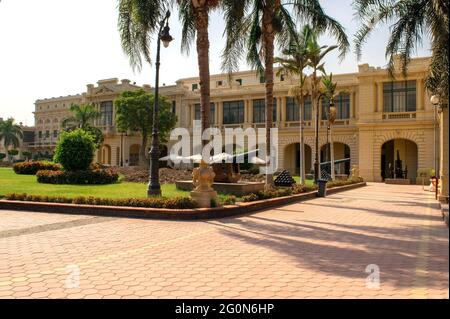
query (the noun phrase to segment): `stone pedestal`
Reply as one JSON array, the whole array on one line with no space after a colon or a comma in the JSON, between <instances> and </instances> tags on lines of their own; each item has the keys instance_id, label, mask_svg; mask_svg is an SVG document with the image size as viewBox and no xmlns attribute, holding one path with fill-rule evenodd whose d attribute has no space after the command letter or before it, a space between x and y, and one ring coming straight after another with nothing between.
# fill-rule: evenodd
<instances>
[{"instance_id":1,"label":"stone pedestal","mask_svg":"<svg viewBox=\"0 0 450 319\"><path fill-rule=\"evenodd\" d=\"M197 203L199 207L206 208L212 207L211 206L211 201L213 200L217 202L217 194L214 190L206 191L195 191L195 190L190 193L192 199Z\"/></svg>"}]
</instances>

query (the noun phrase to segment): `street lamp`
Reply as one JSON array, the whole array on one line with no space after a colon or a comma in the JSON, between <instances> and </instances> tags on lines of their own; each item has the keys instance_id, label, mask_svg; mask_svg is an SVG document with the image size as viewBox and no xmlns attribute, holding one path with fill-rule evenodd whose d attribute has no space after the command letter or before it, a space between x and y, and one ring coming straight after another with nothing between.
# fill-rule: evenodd
<instances>
[{"instance_id":1,"label":"street lamp","mask_svg":"<svg viewBox=\"0 0 450 319\"><path fill-rule=\"evenodd\" d=\"M156 66L155 86L154 99L153 118L152 139L151 148L149 153L150 157L150 179L147 190L147 195L150 196L161 195L161 187L159 181L159 152L158 129L159 124L158 117L158 108L159 78L160 56L160 47L162 41L164 47L167 48L169 44L173 39L169 32L170 30L168 23L170 15L170 11L167 11L166 15L160 23L160 28L158 33L157 48L157 53L155 66Z\"/></svg>"},{"instance_id":2,"label":"street lamp","mask_svg":"<svg viewBox=\"0 0 450 319\"><path fill-rule=\"evenodd\" d=\"M320 177L320 173L319 152L319 103L321 98L327 95L323 93L320 93L317 99L317 108L315 114L315 147L314 173L314 178L316 185ZM333 99L331 98L329 102L329 113L333 112L333 114L336 114L336 110L335 108Z\"/></svg>"}]
</instances>

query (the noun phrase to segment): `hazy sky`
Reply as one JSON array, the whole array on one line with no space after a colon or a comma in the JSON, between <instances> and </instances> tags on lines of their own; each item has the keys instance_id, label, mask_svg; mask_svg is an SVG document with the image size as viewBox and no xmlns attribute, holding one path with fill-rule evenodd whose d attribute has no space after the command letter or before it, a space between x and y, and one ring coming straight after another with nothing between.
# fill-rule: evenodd
<instances>
[{"instance_id":1,"label":"hazy sky","mask_svg":"<svg viewBox=\"0 0 450 319\"><path fill-rule=\"evenodd\" d=\"M1 0L0 5L0 117L6 118L11 116L29 125L34 125L33 110L36 99L80 93L85 92L87 83L95 83L100 79L116 77L120 79L127 78L140 84L154 84L154 68L146 64L141 73L134 73L128 63L128 58L123 54L117 29L117 0ZM175 39L168 49L162 49L161 60L161 83L172 84L178 79L198 75L196 51L194 47L189 56L180 54L180 43L181 33L177 13L174 11L170 20L171 33ZM336 53L330 54L326 60L326 69L331 72L338 73L356 72L358 64L367 63L376 66L386 66L384 51L390 28L383 28L373 34L364 49L362 60L358 62L352 50L340 64ZM345 27L348 37L352 39L357 27L351 6L352 0L323 0L321 2L326 12L340 22ZM211 46L210 59L211 73L220 73L220 54L223 47L223 21L219 14L213 14L211 18L210 33ZM418 56L429 56L429 44L417 51ZM321 39L322 44L334 44L333 40L326 36ZM241 70L248 69L243 63Z\"/></svg>"}]
</instances>

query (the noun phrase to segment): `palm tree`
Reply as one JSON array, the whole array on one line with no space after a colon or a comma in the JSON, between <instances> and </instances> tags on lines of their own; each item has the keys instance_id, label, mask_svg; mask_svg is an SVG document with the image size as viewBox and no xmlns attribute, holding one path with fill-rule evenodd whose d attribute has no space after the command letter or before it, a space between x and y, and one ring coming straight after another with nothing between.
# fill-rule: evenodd
<instances>
[{"instance_id":1,"label":"palm tree","mask_svg":"<svg viewBox=\"0 0 450 319\"><path fill-rule=\"evenodd\" d=\"M325 76L324 62L323 61L325 56L330 52L338 47L337 45L327 46L326 45L322 46L318 44L317 37L317 33L312 32L310 40L308 43L308 50L307 48L309 62L308 65L312 70L310 77L310 89L313 112L314 116L316 120L314 125L316 138L315 145L315 165L314 169L316 182L320 176L319 151L318 147L319 115L319 106L318 101L320 90L320 77L317 73L319 72Z\"/></svg>"},{"instance_id":2,"label":"palm tree","mask_svg":"<svg viewBox=\"0 0 450 319\"><path fill-rule=\"evenodd\" d=\"M397 1L385 0L355 0L354 5L358 16L363 24L355 36L356 52L360 59L363 45L378 24L385 24L393 22L390 35L386 49L386 56L389 60L390 76L394 75L394 57L397 53L400 57L403 74L407 73L407 66L411 56L415 49L422 44L423 36L429 35L431 39L432 56L430 70L426 82L427 89L431 92L447 99L449 87L448 81L449 73L449 62L448 58L449 50L448 44L449 32L449 2L445 0L401 0Z\"/></svg>"},{"instance_id":3,"label":"palm tree","mask_svg":"<svg viewBox=\"0 0 450 319\"><path fill-rule=\"evenodd\" d=\"M9 146L13 146L14 149L20 146L20 140L23 139L23 134L21 126L17 124L15 124L15 120L12 118L8 118L8 119L4 121L0 121L0 141L3 140L3 143L6 151L8 151L9 147Z\"/></svg>"},{"instance_id":4,"label":"palm tree","mask_svg":"<svg viewBox=\"0 0 450 319\"><path fill-rule=\"evenodd\" d=\"M306 24L302 29L300 33L291 34L288 46L282 50L282 57L275 57L274 62L280 64L280 67L277 72L277 76L284 74L298 76L299 80L298 84L289 89L288 95L296 99L299 109L300 133L300 149L299 153L300 163L300 180L301 184L305 184L305 170L304 163L305 159L304 148L304 129L303 120L305 98L304 97L305 93L306 75L303 73L308 64L308 60L307 49L311 34L311 28Z\"/></svg>"},{"instance_id":5,"label":"palm tree","mask_svg":"<svg viewBox=\"0 0 450 319\"><path fill-rule=\"evenodd\" d=\"M72 115L68 117L63 119L61 123L62 128L71 130L78 128L85 129L91 126L94 120L100 118L100 113L96 110L94 106L90 104L82 105L75 104L71 104L70 109Z\"/></svg>"},{"instance_id":6,"label":"palm tree","mask_svg":"<svg viewBox=\"0 0 450 319\"><path fill-rule=\"evenodd\" d=\"M271 154L270 143L270 130L273 125L273 100L274 74L273 69L275 40L280 46L285 47L289 40L289 35L295 33L295 24L292 17L291 12L303 21L309 22L320 31L328 31L337 37L341 51L341 57L347 52L349 45L347 38L341 25L336 21L325 14L318 0L221 0L221 6L224 11L226 43L223 55L223 69L231 73L238 68L241 56L245 51L247 63L253 68L257 70L259 74L264 76L265 81L266 119L266 158L269 159ZM266 175L266 187L270 189L273 185L273 176L269 170Z\"/></svg>"},{"instance_id":7,"label":"palm tree","mask_svg":"<svg viewBox=\"0 0 450 319\"><path fill-rule=\"evenodd\" d=\"M101 114L97 111L93 105L89 104L81 105L75 104L71 104L70 109L72 115L63 119L61 123L61 127L67 131L69 131L80 128L86 131L92 135L95 144L98 149L104 141L103 132L98 128L93 126L94 120L99 118Z\"/></svg>"},{"instance_id":8,"label":"palm tree","mask_svg":"<svg viewBox=\"0 0 450 319\"><path fill-rule=\"evenodd\" d=\"M210 11L218 7L220 0L119 0L119 18L118 25L124 51L129 56L132 67L140 70L142 66L142 56L148 64L151 62L149 49L151 36L157 32L158 27L158 23L175 2L179 8L179 15L182 25L182 51L188 53L191 45L195 38L197 51L200 82L201 104L201 113L202 131L210 126L209 120L210 106L210 81L209 58L209 36L208 32L209 18Z\"/></svg>"}]
</instances>

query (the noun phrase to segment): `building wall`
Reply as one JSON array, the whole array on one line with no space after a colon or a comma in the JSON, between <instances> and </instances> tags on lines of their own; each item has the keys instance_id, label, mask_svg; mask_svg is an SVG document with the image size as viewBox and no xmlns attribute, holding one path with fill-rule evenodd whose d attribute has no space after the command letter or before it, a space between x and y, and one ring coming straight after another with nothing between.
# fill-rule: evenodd
<instances>
[{"instance_id":1,"label":"building wall","mask_svg":"<svg viewBox=\"0 0 450 319\"><path fill-rule=\"evenodd\" d=\"M417 144L417 159L409 158L412 154L405 154L408 163L419 168L436 168L438 153L436 134L439 125L436 121L434 111L424 87L424 81L428 68L429 58L418 58L412 60L409 66L407 78L403 78L398 67L395 80L414 80L416 84L416 111L388 113L383 111L383 84L392 80L385 69L372 67L367 64L360 65L357 73L337 74L333 77L337 84L337 92L348 93L350 101L349 119L338 119L332 127L332 140L337 143L335 149L336 158L343 158L343 143L350 147L351 165L359 165L360 175L369 181L381 181L381 146L387 141L394 139L407 139ZM264 99L264 85L254 71L245 71L233 74L230 79L227 74L211 75L211 100L216 106L213 126L218 127L223 133L225 128L263 128L265 123L253 123L253 100ZM36 130L54 129L68 113L67 107L68 103L92 103L99 108L102 101L114 100L122 91L140 88L128 80L106 79L97 82L97 86L89 84L86 92L78 95L36 101ZM295 78L277 76L274 81L274 95L277 106L277 120L275 125L279 130L278 161L280 169L295 170L295 143L299 143L299 121L288 121L286 106L289 88L299 81ZM175 103L175 113L178 118L177 126L187 128L192 132L196 104L200 101L199 78L179 79L174 86L161 86L160 93ZM123 147L123 161L130 160L129 147L134 144L140 145L140 137L130 134L122 138L114 124L108 128L96 123L105 133L105 143L111 150L111 165L120 165L120 155ZM223 106L225 101L244 100L244 122L237 124L223 124ZM306 159L311 166L315 158L314 111L312 120L304 122L305 144L311 147L310 158ZM319 149L326 144L326 121L320 120L319 133ZM36 150L43 148L42 141L36 138ZM149 85L143 85L144 90L153 91ZM102 161L101 153L96 155L96 160ZM321 107L318 113L321 119ZM55 146L45 145L50 149ZM66 108L58 106L66 104ZM49 143L55 142L50 138Z\"/></svg>"}]
</instances>

